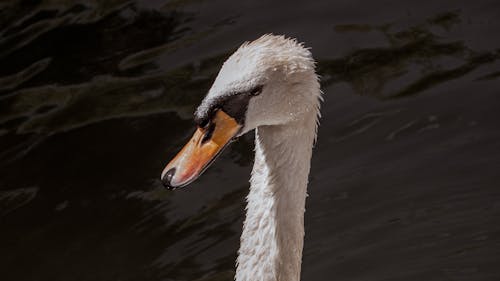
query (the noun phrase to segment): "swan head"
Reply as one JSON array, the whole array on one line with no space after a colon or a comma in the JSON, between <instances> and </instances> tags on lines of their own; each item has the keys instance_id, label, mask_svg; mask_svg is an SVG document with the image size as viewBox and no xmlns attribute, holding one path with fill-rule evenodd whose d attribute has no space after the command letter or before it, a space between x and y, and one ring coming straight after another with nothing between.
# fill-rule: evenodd
<instances>
[{"instance_id":1,"label":"swan head","mask_svg":"<svg viewBox=\"0 0 500 281\"><path fill-rule=\"evenodd\" d=\"M189 142L165 168L162 173L161 178L164 185L170 189L185 186L197 178L206 169L230 141L260 126L268 126L285 125L303 120L305 114L310 114L317 111L320 92L318 79L315 73L315 63L309 50L293 39L267 34L252 42L246 42L226 60L208 93L195 112L194 119L198 128Z\"/></svg>"}]
</instances>

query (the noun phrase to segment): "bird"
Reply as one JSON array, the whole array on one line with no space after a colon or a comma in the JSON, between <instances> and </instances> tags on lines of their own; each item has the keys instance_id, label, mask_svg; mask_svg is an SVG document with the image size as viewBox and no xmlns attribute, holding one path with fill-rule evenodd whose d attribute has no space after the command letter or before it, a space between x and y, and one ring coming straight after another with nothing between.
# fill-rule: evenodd
<instances>
[{"instance_id":1,"label":"bird","mask_svg":"<svg viewBox=\"0 0 500 281\"><path fill-rule=\"evenodd\" d=\"M243 43L223 64L210 89L195 111L194 118L197 127L193 136L174 158L166 165L161 174L161 181L167 188L173 190L187 185L199 177L210 165L227 145L248 132L255 131L255 157L250 182L246 211L236 265L235 281L300 281L304 234L304 215L312 153L316 139L320 116L320 105L323 99L313 57L309 48L295 39L280 35L266 34L253 41Z\"/></svg>"}]
</instances>

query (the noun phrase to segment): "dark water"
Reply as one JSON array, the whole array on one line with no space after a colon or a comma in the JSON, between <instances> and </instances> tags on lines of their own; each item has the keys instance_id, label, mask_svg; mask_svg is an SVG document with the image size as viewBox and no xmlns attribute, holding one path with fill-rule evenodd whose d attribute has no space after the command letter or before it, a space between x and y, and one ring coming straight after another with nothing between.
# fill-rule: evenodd
<instances>
[{"instance_id":1,"label":"dark water","mask_svg":"<svg viewBox=\"0 0 500 281\"><path fill-rule=\"evenodd\" d=\"M252 137L245 137L231 147L192 187L174 192L162 190L158 177L163 167L193 132L192 113L210 86L223 60L243 42L270 32L296 37L311 47L321 73L325 100L322 109L323 118L313 160L306 216L306 231L302 280L500 280L500 4L496 1L306 1L269 4L264 1L114 1L5 1L0 4L0 280L232 280L252 160Z\"/></svg>"}]
</instances>

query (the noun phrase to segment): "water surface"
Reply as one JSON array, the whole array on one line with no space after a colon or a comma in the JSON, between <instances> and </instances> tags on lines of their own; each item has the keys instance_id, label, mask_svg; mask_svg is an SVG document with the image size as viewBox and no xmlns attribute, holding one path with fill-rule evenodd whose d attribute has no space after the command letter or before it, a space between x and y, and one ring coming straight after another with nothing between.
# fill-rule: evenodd
<instances>
[{"instance_id":1,"label":"water surface","mask_svg":"<svg viewBox=\"0 0 500 281\"><path fill-rule=\"evenodd\" d=\"M12 1L0 3L0 280L232 280L253 156L251 135L239 140L191 187L170 193L162 188L158 177L164 165L193 133L192 113L209 88L223 61L243 42L270 32L296 37L310 47L317 61L324 94L320 132L313 159L306 216L306 230L302 280L500 280L500 237L500 93L500 8L496 1L380 1L376 3L356 1L300 1L283 3L218 1Z\"/></svg>"}]
</instances>

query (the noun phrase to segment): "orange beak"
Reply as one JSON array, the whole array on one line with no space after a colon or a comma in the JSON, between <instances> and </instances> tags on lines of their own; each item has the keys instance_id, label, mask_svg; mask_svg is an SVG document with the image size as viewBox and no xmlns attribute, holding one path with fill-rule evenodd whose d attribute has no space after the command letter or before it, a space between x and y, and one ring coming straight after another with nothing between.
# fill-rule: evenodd
<instances>
[{"instance_id":1,"label":"orange beak","mask_svg":"<svg viewBox=\"0 0 500 281\"><path fill-rule=\"evenodd\" d=\"M199 177L208 167L239 131L241 127L236 120L228 115L223 110L218 110L208 126L204 128L198 128L190 140L175 157L167 164L162 173L161 178L162 182L167 188L172 189L185 186Z\"/></svg>"}]
</instances>

